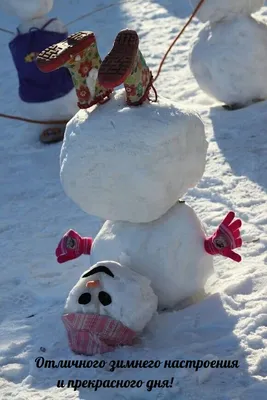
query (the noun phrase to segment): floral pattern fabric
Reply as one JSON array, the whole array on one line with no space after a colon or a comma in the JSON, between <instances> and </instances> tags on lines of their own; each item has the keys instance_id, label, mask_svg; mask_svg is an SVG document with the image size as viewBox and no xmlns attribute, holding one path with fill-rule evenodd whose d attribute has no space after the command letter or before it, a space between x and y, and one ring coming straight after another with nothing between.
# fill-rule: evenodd
<instances>
[{"instance_id":1,"label":"floral pattern fabric","mask_svg":"<svg viewBox=\"0 0 267 400\"><path fill-rule=\"evenodd\" d=\"M96 43L92 43L90 46L81 52L73 59L67 62L65 65L69 70L75 87L78 100L78 104L79 108L88 108L97 102L102 101L104 97L109 97L110 91L101 86L97 79L95 85L95 92L93 97L91 94L86 81L90 71L93 69L99 70L102 61L99 55Z\"/></svg>"},{"instance_id":2,"label":"floral pattern fabric","mask_svg":"<svg viewBox=\"0 0 267 400\"><path fill-rule=\"evenodd\" d=\"M102 104L110 99L111 90L107 89L100 85L98 79L96 79L94 91L93 95L88 87L87 81L90 71L94 69L98 71L101 65L102 61L99 54L96 42L95 40L91 45L78 53L74 57L70 56L68 61L63 66L69 70L76 92L78 99L78 107L82 109L88 108L95 104ZM148 99L149 90L152 86L152 75L140 50L138 48L134 65L134 67L127 77L124 82L127 104L135 106L141 104Z\"/></svg>"},{"instance_id":3,"label":"floral pattern fabric","mask_svg":"<svg viewBox=\"0 0 267 400\"><path fill-rule=\"evenodd\" d=\"M126 79L124 83L125 91L126 89L127 103L130 105L134 105L141 104L144 97L150 85L151 79L151 73L140 50L138 50L135 67L133 69L130 75Z\"/></svg>"}]
</instances>

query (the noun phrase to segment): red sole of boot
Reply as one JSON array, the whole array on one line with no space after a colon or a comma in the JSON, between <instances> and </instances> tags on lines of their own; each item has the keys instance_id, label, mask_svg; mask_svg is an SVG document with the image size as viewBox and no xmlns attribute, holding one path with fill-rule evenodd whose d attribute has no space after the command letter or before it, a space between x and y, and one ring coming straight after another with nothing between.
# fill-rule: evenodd
<instances>
[{"instance_id":1,"label":"red sole of boot","mask_svg":"<svg viewBox=\"0 0 267 400\"><path fill-rule=\"evenodd\" d=\"M74 57L87 48L96 41L95 36L93 32L86 31L82 31L76 33L69 36L66 40L51 46L46 49L39 54L36 60L37 66L42 72L48 73L53 71L63 66L69 61L74 59Z\"/></svg>"},{"instance_id":2,"label":"red sole of boot","mask_svg":"<svg viewBox=\"0 0 267 400\"><path fill-rule=\"evenodd\" d=\"M136 32L132 30L123 30L118 34L116 38L112 49L103 61L99 69L98 78L100 85L108 89L113 89L117 86L121 85L125 80L132 70L134 66L139 45L139 40L138 36Z\"/></svg>"}]
</instances>

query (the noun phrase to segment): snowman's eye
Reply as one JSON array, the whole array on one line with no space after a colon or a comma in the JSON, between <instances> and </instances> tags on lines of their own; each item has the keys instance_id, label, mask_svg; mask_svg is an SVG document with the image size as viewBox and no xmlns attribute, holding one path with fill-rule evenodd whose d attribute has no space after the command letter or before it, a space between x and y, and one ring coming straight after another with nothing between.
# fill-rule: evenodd
<instances>
[{"instance_id":1,"label":"snowman's eye","mask_svg":"<svg viewBox=\"0 0 267 400\"><path fill-rule=\"evenodd\" d=\"M111 297L107 292L101 291L100 291L98 296L99 298L99 300L103 306L107 306L112 303L112 301Z\"/></svg>"},{"instance_id":2,"label":"snowman's eye","mask_svg":"<svg viewBox=\"0 0 267 400\"><path fill-rule=\"evenodd\" d=\"M84 293L79 297L78 302L80 304L85 305L89 303L90 303L91 299L91 294L89 293Z\"/></svg>"}]
</instances>

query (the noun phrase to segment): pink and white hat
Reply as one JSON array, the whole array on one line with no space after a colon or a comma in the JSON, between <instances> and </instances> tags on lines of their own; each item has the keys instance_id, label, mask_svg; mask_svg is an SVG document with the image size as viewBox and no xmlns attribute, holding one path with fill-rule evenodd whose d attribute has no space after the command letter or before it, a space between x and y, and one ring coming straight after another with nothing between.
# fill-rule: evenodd
<instances>
[{"instance_id":1,"label":"pink and white hat","mask_svg":"<svg viewBox=\"0 0 267 400\"><path fill-rule=\"evenodd\" d=\"M71 350L77 354L92 355L114 351L116 347L126 345L130 346L137 335L137 333L124 325L122 323L107 316L104 316L92 314L72 313L62 315L62 320L67 331L68 340Z\"/></svg>"}]
</instances>

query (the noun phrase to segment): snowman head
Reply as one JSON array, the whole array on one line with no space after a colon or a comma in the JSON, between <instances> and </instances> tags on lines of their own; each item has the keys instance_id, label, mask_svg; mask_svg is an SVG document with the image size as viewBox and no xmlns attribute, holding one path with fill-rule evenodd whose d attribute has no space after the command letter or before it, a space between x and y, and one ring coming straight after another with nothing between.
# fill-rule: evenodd
<instances>
[{"instance_id":1,"label":"snowman head","mask_svg":"<svg viewBox=\"0 0 267 400\"><path fill-rule=\"evenodd\" d=\"M1 0L0 7L5 12L9 14L13 15L17 17L21 20L30 20L36 18L42 17L49 13L52 9L54 0Z\"/></svg>"},{"instance_id":2,"label":"snowman head","mask_svg":"<svg viewBox=\"0 0 267 400\"><path fill-rule=\"evenodd\" d=\"M198 12L197 17L204 23L208 22L213 23L218 22L223 19L231 19L241 14L245 15L249 15L259 10L264 4L264 0L205 0ZM192 7L196 7L200 0L190 0Z\"/></svg>"},{"instance_id":3,"label":"snowman head","mask_svg":"<svg viewBox=\"0 0 267 400\"><path fill-rule=\"evenodd\" d=\"M65 305L64 314L62 318L67 331L70 346L73 351L77 353L90 355L110 351L120 345L131 345L137 334L142 331L157 309L157 298L150 286L150 283L148 279L115 262L109 261L104 261L96 264L83 274L77 283L70 292Z\"/></svg>"}]
</instances>

